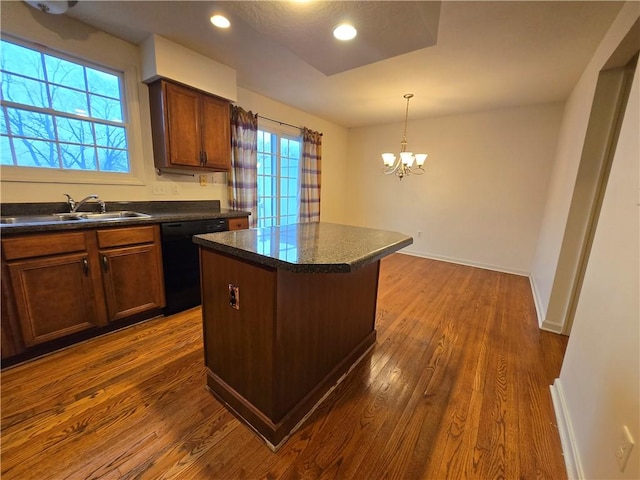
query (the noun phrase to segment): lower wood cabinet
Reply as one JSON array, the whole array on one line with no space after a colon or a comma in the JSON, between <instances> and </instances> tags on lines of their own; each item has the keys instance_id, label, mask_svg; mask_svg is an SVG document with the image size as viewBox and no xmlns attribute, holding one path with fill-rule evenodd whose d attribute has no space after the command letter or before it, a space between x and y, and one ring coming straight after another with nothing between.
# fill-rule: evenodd
<instances>
[{"instance_id":1,"label":"lower wood cabinet","mask_svg":"<svg viewBox=\"0 0 640 480\"><path fill-rule=\"evenodd\" d=\"M164 307L164 290L158 225L19 236L2 239L2 354L3 358L20 353L30 347L96 327L106 326L110 322Z\"/></svg>"},{"instance_id":2,"label":"lower wood cabinet","mask_svg":"<svg viewBox=\"0 0 640 480\"><path fill-rule=\"evenodd\" d=\"M150 310L157 309L164 307L164 290L159 233L157 226L102 230L97 230L100 259L109 322Z\"/></svg>"},{"instance_id":3,"label":"lower wood cabinet","mask_svg":"<svg viewBox=\"0 0 640 480\"><path fill-rule=\"evenodd\" d=\"M249 228L249 222L248 217L235 217L228 219L228 227L229 231L240 230Z\"/></svg>"}]
</instances>

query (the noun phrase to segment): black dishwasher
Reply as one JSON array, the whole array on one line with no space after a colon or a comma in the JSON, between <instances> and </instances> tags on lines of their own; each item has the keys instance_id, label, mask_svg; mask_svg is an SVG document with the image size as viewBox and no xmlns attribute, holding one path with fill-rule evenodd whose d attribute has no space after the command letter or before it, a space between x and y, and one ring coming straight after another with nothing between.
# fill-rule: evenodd
<instances>
[{"instance_id":1,"label":"black dishwasher","mask_svg":"<svg viewBox=\"0 0 640 480\"><path fill-rule=\"evenodd\" d=\"M193 235L224 231L228 230L228 224L226 219L211 219L165 223L161 224L162 253L163 261L166 306L163 314L168 315L179 312L201 304L200 285L199 256L198 246L192 242Z\"/></svg>"}]
</instances>

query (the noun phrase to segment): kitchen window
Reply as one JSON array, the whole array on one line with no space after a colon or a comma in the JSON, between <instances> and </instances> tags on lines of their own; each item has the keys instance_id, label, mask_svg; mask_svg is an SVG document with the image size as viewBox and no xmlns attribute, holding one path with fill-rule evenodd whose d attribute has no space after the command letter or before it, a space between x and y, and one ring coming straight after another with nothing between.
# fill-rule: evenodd
<instances>
[{"instance_id":1,"label":"kitchen window","mask_svg":"<svg viewBox=\"0 0 640 480\"><path fill-rule=\"evenodd\" d=\"M300 165L302 150L302 137L264 129L258 129L258 148L257 152L258 164L257 173L258 195L257 227L265 227L297 223L299 215Z\"/></svg>"},{"instance_id":2,"label":"kitchen window","mask_svg":"<svg viewBox=\"0 0 640 480\"><path fill-rule=\"evenodd\" d=\"M26 172L30 177L17 179L37 181L57 181L63 173L66 183L94 178L92 183L131 183L131 173L129 129L125 91L125 73L25 42L3 38L1 42L1 55L0 72L2 80L0 94L0 162L3 172L3 179L7 179L7 173ZM122 181L107 181L122 176Z\"/></svg>"}]
</instances>

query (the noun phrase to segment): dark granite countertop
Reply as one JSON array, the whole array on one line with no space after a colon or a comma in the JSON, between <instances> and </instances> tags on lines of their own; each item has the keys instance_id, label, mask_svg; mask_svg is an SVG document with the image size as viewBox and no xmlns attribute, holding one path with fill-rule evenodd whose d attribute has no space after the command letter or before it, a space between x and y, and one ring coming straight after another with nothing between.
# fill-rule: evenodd
<instances>
[{"instance_id":1,"label":"dark granite countertop","mask_svg":"<svg viewBox=\"0 0 640 480\"><path fill-rule=\"evenodd\" d=\"M249 216L250 212L221 208L218 200L211 201L147 201L125 202L106 202L107 212L122 211L133 211L148 214L150 217L135 217L113 220L98 220L90 219L61 221L52 219L51 223L34 223L0 224L0 234L4 236L20 234L74 230L93 228L140 225L172 222L221 218L232 218ZM69 211L69 206L63 202L50 203L1 204L1 216L43 215ZM96 203L88 203L87 208L97 209ZM83 207L82 212L87 211Z\"/></svg>"},{"instance_id":2,"label":"dark granite countertop","mask_svg":"<svg viewBox=\"0 0 640 480\"><path fill-rule=\"evenodd\" d=\"M412 237L396 232L327 223L303 223L284 226L195 235L194 242L205 247L266 266L284 269L300 273L346 273L378 260L413 243Z\"/></svg>"}]
</instances>

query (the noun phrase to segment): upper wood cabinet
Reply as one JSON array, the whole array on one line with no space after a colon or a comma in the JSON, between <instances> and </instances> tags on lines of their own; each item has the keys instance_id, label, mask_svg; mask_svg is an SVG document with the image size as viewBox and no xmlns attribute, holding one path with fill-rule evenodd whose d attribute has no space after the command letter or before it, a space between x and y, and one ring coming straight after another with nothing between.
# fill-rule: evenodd
<instances>
[{"instance_id":1,"label":"upper wood cabinet","mask_svg":"<svg viewBox=\"0 0 640 480\"><path fill-rule=\"evenodd\" d=\"M172 168L218 171L229 171L231 163L230 119L230 105L229 101L177 84L161 79L149 84L150 105L155 164L157 168Z\"/></svg>"}]
</instances>

